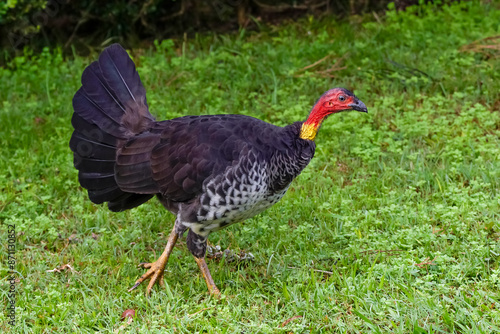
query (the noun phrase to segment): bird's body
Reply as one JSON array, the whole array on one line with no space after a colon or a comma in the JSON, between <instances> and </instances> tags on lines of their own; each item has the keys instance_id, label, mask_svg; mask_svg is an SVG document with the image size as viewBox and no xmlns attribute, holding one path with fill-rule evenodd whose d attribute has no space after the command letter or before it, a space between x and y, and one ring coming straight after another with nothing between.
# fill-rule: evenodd
<instances>
[{"instance_id":1,"label":"bird's body","mask_svg":"<svg viewBox=\"0 0 500 334\"><path fill-rule=\"evenodd\" d=\"M327 115L311 114L307 122L297 122L284 127L279 127L249 116L237 115L213 115L189 116L158 122L149 113L144 89L132 61L119 45L113 45L104 51L97 62L92 63L82 74L82 86L75 96L73 102L75 112L72 121L75 130L70 142L81 185L88 190L90 199L96 203L107 202L111 211L120 211L136 207L156 195L165 207L178 217L162 260L145 267L151 270L137 282L136 286L149 276L153 275L148 291L157 278L162 278L164 265L178 236L189 230L187 238L188 248L197 260L211 292L217 292L204 261L207 237L211 232L252 217L273 205L283 197L292 181L307 165L314 155L315 147L314 136L322 121ZM347 98L350 92L339 88Z\"/></svg>"}]
</instances>

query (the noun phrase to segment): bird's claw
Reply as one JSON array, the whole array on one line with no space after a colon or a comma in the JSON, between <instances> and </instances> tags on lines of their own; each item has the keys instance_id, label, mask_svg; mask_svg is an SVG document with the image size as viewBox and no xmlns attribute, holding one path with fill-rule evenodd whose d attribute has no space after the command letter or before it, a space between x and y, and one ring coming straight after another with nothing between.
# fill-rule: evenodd
<instances>
[{"instance_id":1,"label":"bird's claw","mask_svg":"<svg viewBox=\"0 0 500 334\"><path fill-rule=\"evenodd\" d=\"M152 288L157 281L161 288L165 286L164 279L164 273L166 262L160 258L156 262L150 263L142 263L138 264L144 268L149 269L146 273L141 276L136 282L133 287L132 287L127 291L131 292L147 279L150 278L149 283L146 289L146 296L150 296Z\"/></svg>"}]
</instances>

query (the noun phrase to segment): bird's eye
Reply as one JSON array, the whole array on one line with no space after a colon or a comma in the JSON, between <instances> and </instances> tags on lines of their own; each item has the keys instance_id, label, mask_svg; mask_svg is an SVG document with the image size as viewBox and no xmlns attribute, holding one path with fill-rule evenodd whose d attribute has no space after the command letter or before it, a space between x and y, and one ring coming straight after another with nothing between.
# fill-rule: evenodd
<instances>
[{"instance_id":1,"label":"bird's eye","mask_svg":"<svg viewBox=\"0 0 500 334\"><path fill-rule=\"evenodd\" d=\"M345 97L342 95L341 95L338 97L339 101L343 101L341 102L345 101Z\"/></svg>"}]
</instances>

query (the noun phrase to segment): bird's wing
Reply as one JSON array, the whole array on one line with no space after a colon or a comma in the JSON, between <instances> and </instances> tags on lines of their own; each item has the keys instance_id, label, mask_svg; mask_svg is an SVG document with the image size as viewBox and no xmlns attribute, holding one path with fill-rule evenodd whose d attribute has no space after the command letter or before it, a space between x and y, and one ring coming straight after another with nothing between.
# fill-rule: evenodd
<instances>
[{"instance_id":1,"label":"bird's wing","mask_svg":"<svg viewBox=\"0 0 500 334\"><path fill-rule=\"evenodd\" d=\"M238 115L218 115L216 116L190 116L157 123L157 128L137 136L125 144L118 153L115 168L115 177L120 188L127 192L147 194L160 193L165 197L176 202L183 202L192 199L201 194L204 182L220 174L227 168L236 164L239 160L241 153L253 148L261 152L265 152L268 146L260 140L265 136L272 137L272 133L277 127L254 118ZM267 130L265 135L260 133Z\"/></svg>"}]
</instances>

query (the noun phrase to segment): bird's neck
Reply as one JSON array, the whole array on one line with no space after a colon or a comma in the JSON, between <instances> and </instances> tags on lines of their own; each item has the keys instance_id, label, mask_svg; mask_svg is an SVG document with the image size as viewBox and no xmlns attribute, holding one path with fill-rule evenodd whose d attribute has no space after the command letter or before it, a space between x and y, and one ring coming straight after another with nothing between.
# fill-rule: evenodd
<instances>
[{"instance_id":1,"label":"bird's neck","mask_svg":"<svg viewBox=\"0 0 500 334\"><path fill-rule=\"evenodd\" d=\"M307 140L314 141L318 131L322 123L331 112L325 109L322 104L317 102L311 111L306 121L302 125L301 130L299 136L302 139Z\"/></svg>"},{"instance_id":2,"label":"bird's neck","mask_svg":"<svg viewBox=\"0 0 500 334\"><path fill-rule=\"evenodd\" d=\"M295 177L297 177L313 158L316 146L314 141L306 140L302 140L298 138L301 130L302 122L295 122L283 128L283 131L276 142L283 144L274 150L269 160L271 166L270 181L270 186L273 191L278 191L286 188Z\"/></svg>"}]
</instances>

